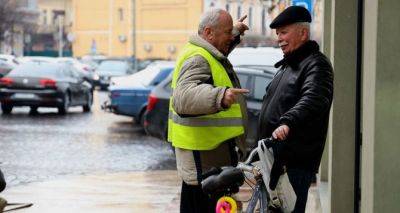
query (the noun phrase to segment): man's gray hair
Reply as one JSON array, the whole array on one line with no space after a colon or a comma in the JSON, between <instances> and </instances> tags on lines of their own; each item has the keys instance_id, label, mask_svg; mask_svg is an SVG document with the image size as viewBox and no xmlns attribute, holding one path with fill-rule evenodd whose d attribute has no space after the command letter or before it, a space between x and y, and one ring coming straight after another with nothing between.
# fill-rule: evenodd
<instances>
[{"instance_id":1,"label":"man's gray hair","mask_svg":"<svg viewBox=\"0 0 400 213\"><path fill-rule=\"evenodd\" d=\"M308 30L310 30L310 23L308 22L298 22L294 24L297 24L295 25L301 26L307 29Z\"/></svg>"},{"instance_id":2,"label":"man's gray hair","mask_svg":"<svg viewBox=\"0 0 400 213\"><path fill-rule=\"evenodd\" d=\"M308 38L310 38L310 32L311 34L310 29L310 23L308 22L298 22L294 24L302 28L307 30Z\"/></svg>"},{"instance_id":3,"label":"man's gray hair","mask_svg":"<svg viewBox=\"0 0 400 213\"><path fill-rule=\"evenodd\" d=\"M199 35L202 34L202 33L206 27L214 27L218 26L219 17L220 15L224 10L220 9L211 9L203 14L200 19L200 22L198 28L198 33Z\"/></svg>"}]
</instances>

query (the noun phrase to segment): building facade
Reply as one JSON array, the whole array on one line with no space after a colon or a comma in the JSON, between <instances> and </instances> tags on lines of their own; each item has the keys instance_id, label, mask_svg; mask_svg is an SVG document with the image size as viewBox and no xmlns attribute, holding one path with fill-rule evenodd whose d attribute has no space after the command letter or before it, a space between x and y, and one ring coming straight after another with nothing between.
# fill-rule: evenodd
<instances>
[{"instance_id":1,"label":"building facade","mask_svg":"<svg viewBox=\"0 0 400 213\"><path fill-rule=\"evenodd\" d=\"M19 56L22 56L24 52L24 47L30 43L31 33L35 31L36 26L39 15L38 5L36 0L17 0L15 1L11 1L3 2L2 8L7 6L4 4L12 4L13 11L5 11L13 14L5 14L7 15L11 15L13 20L11 22L13 23L1 23L5 25L9 25L5 32L1 32L4 38L0 43L0 52L4 54L11 54Z\"/></svg>"},{"instance_id":2,"label":"building facade","mask_svg":"<svg viewBox=\"0 0 400 213\"><path fill-rule=\"evenodd\" d=\"M74 56L81 56L91 54L102 54L108 56L130 56L134 55L133 42L133 10L135 2L134 0L98 0L94 3L92 0L72 0L73 16L72 34L73 40L73 48Z\"/></svg>"},{"instance_id":3,"label":"building facade","mask_svg":"<svg viewBox=\"0 0 400 213\"><path fill-rule=\"evenodd\" d=\"M31 40L30 44L26 45L25 50L25 55L57 56L68 56L72 55L72 45L70 41L68 41L67 35L71 32L72 20L72 4L71 0L38 0L38 8L40 12L37 31L31 36Z\"/></svg>"},{"instance_id":4,"label":"building facade","mask_svg":"<svg viewBox=\"0 0 400 213\"><path fill-rule=\"evenodd\" d=\"M196 0L166 0L162 1L158 0L137 0L136 11L136 42L137 46L136 51L138 58L156 58L175 59L180 50L188 40L189 36L196 33L199 20L199 18L203 10L203 2Z\"/></svg>"},{"instance_id":5,"label":"building facade","mask_svg":"<svg viewBox=\"0 0 400 213\"><path fill-rule=\"evenodd\" d=\"M196 33L201 14L205 11L214 8L221 8L229 11L235 21L244 15L248 16L245 22L250 28L243 40L241 46L276 46L274 32L267 27L278 13L293 3L291 0L177 0L98 0L95 5L91 0L72 0L73 15L72 33L74 38L73 45L74 56L80 56L88 54L103 54L107 56L130 56L135 55L141 59L154 58L175 59L179 51L188 40L189 36ZM312 0L314 16L318 13L319 20L322 18L321 7L315 6L320 4L321 0ZM320 36L322 27L314 27ZM322 22L317 20L317 25L321 26Z\"/></svg>"}]
</instances>

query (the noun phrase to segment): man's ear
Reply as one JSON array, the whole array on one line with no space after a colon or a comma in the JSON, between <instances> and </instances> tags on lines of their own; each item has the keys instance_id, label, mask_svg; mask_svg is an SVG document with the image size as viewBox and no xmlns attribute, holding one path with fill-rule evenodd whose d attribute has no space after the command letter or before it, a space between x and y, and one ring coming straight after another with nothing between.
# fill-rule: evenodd
<instances>
[{"instance_id":1,"label":"man's ear","mask_svg":"<svg viewBox=\"0 0 400 213\"><path fill-rule=\"evenodd\" d=\"M302 28L301 31L301 40L304 41L308 40L309 36L309 30L305 29L307 28Z\"/></svg>"},{"instance_id":2,"label":"man's ear","mask_svg":"<svg viewBox=\"0 0 400 213\"><path fill-rule=\"evenodd\" d=\"M214 35L212 34L214 34L211 28L209 27L205 27L204 32L205 37L209 40L212 40Z\"/></svg>"}]
</instances>

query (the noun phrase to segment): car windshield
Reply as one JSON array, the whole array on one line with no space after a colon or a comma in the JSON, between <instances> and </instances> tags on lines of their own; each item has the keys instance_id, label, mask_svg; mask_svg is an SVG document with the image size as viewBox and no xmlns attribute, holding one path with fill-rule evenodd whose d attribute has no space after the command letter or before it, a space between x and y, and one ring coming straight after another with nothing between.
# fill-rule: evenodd
<instances>
[{"instance_id":1,"label":"car windshield","mask_svg":"<svg viewBox=\"0 0 400 213\"><path fill-rule=\"evenodd\" d=\"M61 71L60 73L61 66L54 63L38 63L32 62L30 63L26 63L19 66L13 70L8 74L8 76L13 77L40 77L38 78L45 77L61 77Z\"/></svg>"},{"instance_id":2,"label":"car windshield","mask_svg":"<svg viewBox=\"0 0 400 213\"><path fill-rule=\"evenodd\" d=\"M116 60L107 60L101 62L97 69L97 72L100 74L126 74L128 69L128 65L127 62Z\"/></svg>"}]
</instances>

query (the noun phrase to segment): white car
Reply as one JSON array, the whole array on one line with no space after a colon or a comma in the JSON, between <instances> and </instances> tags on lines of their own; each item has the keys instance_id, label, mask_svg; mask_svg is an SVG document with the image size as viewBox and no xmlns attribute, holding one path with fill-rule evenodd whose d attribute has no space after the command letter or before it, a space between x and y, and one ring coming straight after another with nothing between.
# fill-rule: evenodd
<instances>
[{"instance_id":1,"label":"white car","mask_svg":"<svg viewBox=\"0 0 400 213\"><path fill-rule=\"evenodd\" d=\"M283 54L281 50L282 49L270 47L259 47L257 48L245 47L243 48L236 48L229 54L228 58L234 67L235 66L270 66L268 67L275 66L273 65L282 59L283 59Z\"/></svg>"},{"instance_id":2,"label":"white car","mask_svg":"<svg viewBox=\"0 0 400 213\"><path fill-rule=\"evenodd\" d=\"M35 62L39 62L40 64L40 62L44 63L42 62L48 63L52 63L56 62L54 57L50 57L36 56L26 56L18 58L18 60L20 63Z\"/></svg>"}]
</instances>

